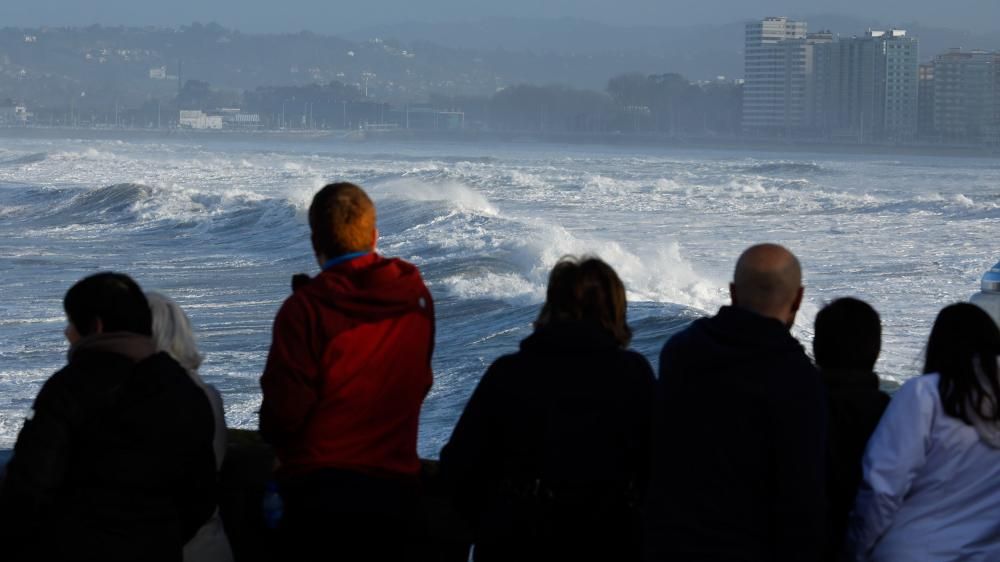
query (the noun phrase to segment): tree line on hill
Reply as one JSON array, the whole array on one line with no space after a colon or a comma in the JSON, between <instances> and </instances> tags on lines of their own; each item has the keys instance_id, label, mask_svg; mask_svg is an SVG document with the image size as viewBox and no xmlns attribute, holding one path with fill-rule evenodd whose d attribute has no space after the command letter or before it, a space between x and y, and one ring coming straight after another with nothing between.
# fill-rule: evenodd
<instances>
[{"instance_id":1,"label":"tree line on hill","mask_svg":"<svg viewBox=\"0 0 1000 562\"><path fill-rule=\"evenodd\" d=\"M407 115L420 110L460 112L464 115L464 128L511 132L642 133L704 135L736 135L740 131L742 86L733 82L692 83L679 74L656 74L626 73L610 79L605 91L578 89L563 85L543 85L521 84L505 88L490 96L452 96L431 93L424 102L391 104L366 97L359 87L334 81L323 85L259 87L239 95L212 90L204 81L188 80L176 98L176 108L211 110L223 107L239 107L243 112L260 114L262 125L269 128L308 129L354 128L367 124L390 124L404 129L415 121ZM140 122L150 122L149 107Z\"/></svg>"}]
</instances>

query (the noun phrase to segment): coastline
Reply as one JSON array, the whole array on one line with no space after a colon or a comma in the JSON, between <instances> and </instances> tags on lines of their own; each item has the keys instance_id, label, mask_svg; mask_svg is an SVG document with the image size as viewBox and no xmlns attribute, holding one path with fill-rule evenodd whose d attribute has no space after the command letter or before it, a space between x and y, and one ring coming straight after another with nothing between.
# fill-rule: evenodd
<instances>
[{"instance_id":1,"label":"coastline","mask_svg":"<svg viewBox=\"0 0 1000 562\"><path fill-rule=\"evenodd\" d=\"M24 127L0 127L0 138L107 140L154 140L226 141L247 142L259 140L325 144L341 142L377 144L381 142L409 143L436 142L465 143L495 143L519 145L542 144L590 146L718 150L723 151L790 152L813 153L985 158L1000 158L1000 146L931 144L836 143L811 139L783 139L736 137L680 136L646 133L572 133L560 132L459 130L451 131L332 129L242 130L145 129L28 126Z\"/></svg>"}]
</instances>

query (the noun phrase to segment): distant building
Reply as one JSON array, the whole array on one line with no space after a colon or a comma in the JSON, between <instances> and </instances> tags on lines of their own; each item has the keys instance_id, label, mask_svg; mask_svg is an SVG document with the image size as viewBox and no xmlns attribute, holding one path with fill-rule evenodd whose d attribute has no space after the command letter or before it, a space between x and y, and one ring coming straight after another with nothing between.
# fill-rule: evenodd
<instances>
[{"instance_id":1,"label":"distant building","mask_svg":"<svg viewBox=\"0 0 1000 562\"><path fill-rule=\"evenodd\" d=\"M822 136L832 128L831 124L835 118L837 99L837 93L831 80L835 73L835 66L837 59L833 48L836 38L830 31L822 31L817 33L810 33L807 37L806 43L807 69L806 110L805 125L808 131L817 135Z\"/></svg>"},{"instance_id":2,"label":"distant building","mask_svg":"<svg viewBox=\"0 0 1000 562\"><path fill-rule=\"evenodd\" d=\"M168 76L167 74L167 70L165 66L157 67L149 69L149 78L156 80L166 80Z\"/></svg>"},{"instance_id":3,"label":"distant building","mask_svg":"<svg viewBox=\"0 0 1000 562\"><path fill-rule=\"evenodd\" d=\"M404 108L401 115L402 127L406 129L421 130L461 130L465 128L465 114L461 111L444 111L424 105L417 105Z\"/></svg>"},{"instance_id":4,"label":"distant building","mask_svg":"<svg viewBox=\"0 0 1000 562\"><path fill-rule=\"evenodd\" d=\"M27 105L19 104L7 106L0 106L0 125L25 125L32 121L34 114L28 110Z\"/></svg>"},{"instance_id":5,"label":"distant building","mask_svg":"<svg viewBox=\"0 0 1000 562\"><path fill-rule=\"evenodd\" d=\"M261 119L259 114L255 113L244 113L238 108L224 108L219 111L222 121L223 128L230 129L241 129L246 130L259 129L261 126Z\"/></svg>"},{"instance_id":6,"label":"distant building","mask_svg":"<svg viewBox=\"0 0 1000 562\"><path fill-rule=\"evenodd\" d=\"M807 69L806 22L792 21L785 17L769 17L762 20L745 24L745 62L742 122L744 131L751 134L786 134L804 124L806 109Z\"/></svg>"},{"instance_id":7,"label":"distant building","mask_svg":"<svg viewBox=\"0 0 1000 562\"><path fill-rule=\"evenodd\" d=\"M1000 143L1000 90L1000 54L983 51L963 51L959 49L953 49L934 58L933 65L933 131L939 138L950 141Z\"/></svg>"},{"instance_id":8,"label":"distant building","mask_svg":"<svg viewBox=\"0 0 1000 562\"><path fill-rule=\"evenodd\" d=\"M925 138L930 138L935 135L934 122L934 84L935 67L933 63L925 63L918 66L918 119L917 128L918 136Z\"/></svg>"},{"instance_id":9,"label":"distant building","mask_svg":"<svg viewBox=\"0 0 1000 562\"><path fill-rule=\"evenodd\" d=\"M179 115L179 125L181 128L200 129L223 129L223 117L220 115L209 115L199 110L180 110Z\"/></svg>"},{"instance_id":10,"label":"distant building","mask_svg":"<svg viewBox=\"0 0 1000 562\"><path fill-rule=\"evenodd\" d=\"M820 131L833 136L862 142L879 141L904 141L914 139L917 133L918 111L918 41L903 30L892 29L888 31L869 31L861 37L842 38L817 46L815 88L824 103L812 105L812 120Z\"/></svg>"}]
</instances>

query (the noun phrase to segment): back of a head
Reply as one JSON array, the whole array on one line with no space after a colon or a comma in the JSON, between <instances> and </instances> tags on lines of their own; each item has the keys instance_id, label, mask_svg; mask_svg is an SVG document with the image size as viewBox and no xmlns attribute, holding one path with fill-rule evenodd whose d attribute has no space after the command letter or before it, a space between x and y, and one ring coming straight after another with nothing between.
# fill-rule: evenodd
<instances>
[{"instance_id":1,"label":"back of a head","mask_svg":"<svg viewBox=\"0 0 1000 562\"><path fill-rule=\"evenodd\" d=\"M309 209L309 218L312 244L317 255L323 254L328 258L354 252L373 250L376 217L375 206L362 188L352 183L342 182L327 185L315 195Z\"/></svg>"},{"instance_id":2,"label":"back of a head","mask_svg":"<svg viewBox=\"0 0 1000 562\"><path fill-rule=\"evenodd\" d=\"M147 336L151 334L151 313L146 297L138 284L127 275L113 272L102 272L85 278L71 287L64 297L63 306L69 320L81 336L87 336L93 334L97 328L99 319L103 332L129 332Z\"/></svg>"},{"instance_id":3,"label":"back of a head","mask_svg":"<svg viewBox=\"0 0 1000 562\"><path fill-rule=\"evenodd\" d=\"M838 299L823 308L816 316L813 349L817 364L824 369L844 369L872 371L880 352L881 338L881 322L878 314L869 304L857 299L848 297Z\"/></svg>"},{"instance_id":4,"label":"back of a head","mask_svg":"<svg viewBox=\"0 0 1000 562\"><path fill-rule=\"evenodd\" d=\"M154 292L147 292L146 296L152 313L152 336L157 349L168 353L187 370L192 372L196 371L202 362L202 358L198 351L190 321L179 305L164 295Z\"/></svg>"},{"instance_id":5,"label":"back of a head","mask_svg":"<svg viewBox=\"0 0 1000 562\"><path fill-rule=\"evenodd\" d=\"M609 332L621 347L626 347L631 340L632 333L626 321L627 307L624 285L611 266L597 258L587 257L580 259L568 256L561 259L550 273L545 302L535 325L541 327L552 323L570 321L585 321L595 323Z\"/></svg>"},{"instance_id":6,"label":"back of a head","mask_svg":"<svg viewBox=\"0 0 1000 562\"><path fill-rule=\"evenodd\" d=\"M1000 353L1000 332L990 316L977 306L967 303L956 303L943 308L935 320L927 345L923 373L938 373L940 377L939 388L943 408L946 413L969 422L968 410L971 403L979 412L981 418L1000 420L1000 408L991 415L982 407L991 397L1000 398L1000 382L997 378L997 357ZM977 366L985 378L976 374Z\"/></svg>"},{"instance_id":7,"label":"back of a head","mask_svg":"<svg viewBox=\"0 0 1000 562\"><path fill-rule=\"evenodd\" d=\"M734 305L767 316L775 316L783 313L795 303L800 292L802 280L801 267L797 258L787 248L774 244L759 244L746 249L738 260L734 273L733 288Z\"/></svg>"}]
</instances>

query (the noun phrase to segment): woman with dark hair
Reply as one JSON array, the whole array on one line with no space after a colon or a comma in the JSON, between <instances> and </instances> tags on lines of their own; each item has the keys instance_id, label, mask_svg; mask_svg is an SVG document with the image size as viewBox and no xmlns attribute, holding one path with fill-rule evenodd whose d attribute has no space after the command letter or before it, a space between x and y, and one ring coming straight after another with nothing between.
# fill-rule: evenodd
<instances>
[{"instance_id":1,"label":"woman with dark hair","mask_svg":"<svg viewBox=\"0 0 1000 562\"><path fill-rule=\"evenodd\" d=\"M638 560L640 543L637 508L646 484L651 403L654 375L645 357L625 349L632 338L627 324L625 290L615 271L599 258L563 258L550 273L546 301L535 324L535 332L521 343L519 352L498 358L482 377L441 456L442 475L452 487L460 510L471 520L476 532L474 559L478 562L493 560Z\"/></svg>"},{"instance_id":2,"label":"woman with dark hair","mask_svg":"<svg viewBox=\"0 0 1000 562\"><path fill-rule=\"evenodd\" d=\"M960 303L945 307L937 317L927 345L924 375L907 381L895 395L867 446L864 461L864 479L857 497L847 539L857 560L899 561L944 560L1000 560L1000 423L998 361L1000 354L1000 330L986 313L972 304Z\"/></svg>"}]
</instances>

